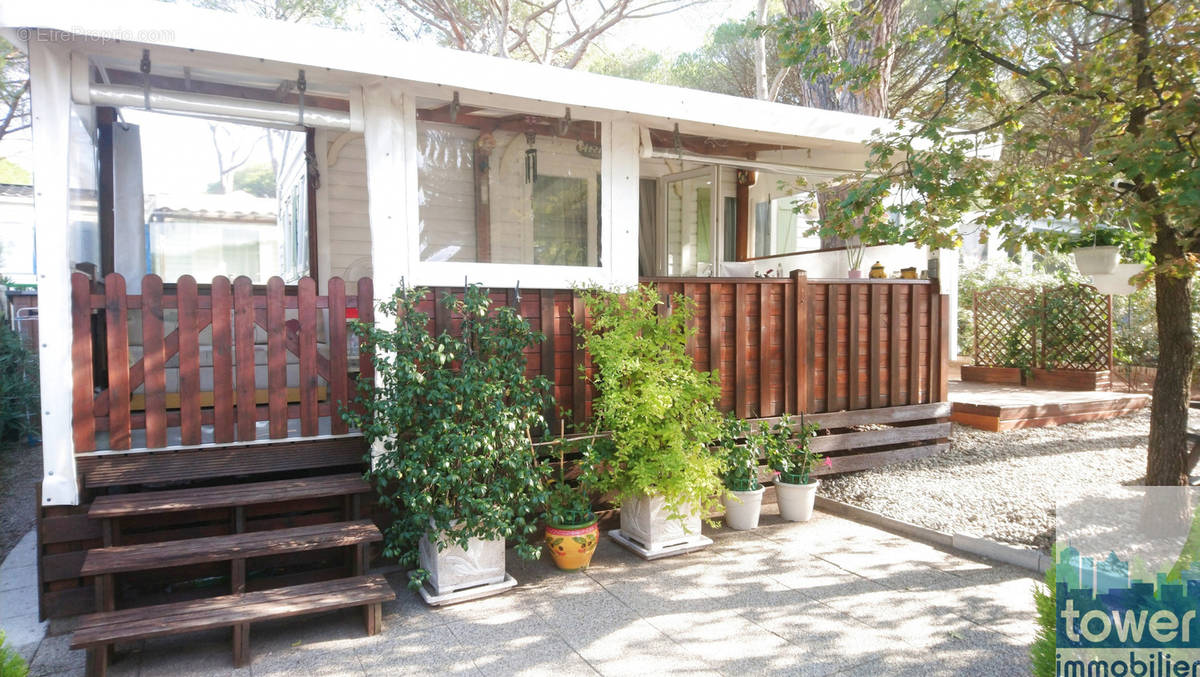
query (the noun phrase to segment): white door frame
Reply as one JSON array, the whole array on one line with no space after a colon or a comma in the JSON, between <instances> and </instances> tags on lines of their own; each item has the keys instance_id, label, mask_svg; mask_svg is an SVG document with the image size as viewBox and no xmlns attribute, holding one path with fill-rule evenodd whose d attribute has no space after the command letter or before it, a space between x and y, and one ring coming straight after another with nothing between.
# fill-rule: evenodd
<instances>
[{"instance_id":1,"label":"white door frame","mask_svg":"<svg viewBox=\"0 0 1200 677\"><path fill-rule=\"evenodd\" d=\"M667 224L667 190L670 183L707 176L711 178L712 186L710 193L710 255L714 258L710 263L713 277L718 275L717 267L721 257L721 228L717 226L722 221L718 212L721 203L720 165L707 165L695 169L664 175L658 178L658 201L656 219L656 247L657 275L668 276L668 258L669 246Z\"/></svg>"}]
</instances>

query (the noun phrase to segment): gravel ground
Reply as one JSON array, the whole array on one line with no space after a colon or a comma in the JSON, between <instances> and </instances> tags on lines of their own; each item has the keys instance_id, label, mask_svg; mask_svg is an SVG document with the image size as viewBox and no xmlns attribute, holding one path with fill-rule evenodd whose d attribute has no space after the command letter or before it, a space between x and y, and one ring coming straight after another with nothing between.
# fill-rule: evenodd
<instances>
[{"instance_id":1,"label":"gravel ground","mask_svg":"<svg viewBox=\"0 0 1200 677\"><path fill-rule=\"evenodd\" d=\"M1055 502L1103 484L1139 484L1144 476L1146 447L1150 420L1148 408L1137 413L1109 420L993 433L954 424L952 448L938 456L824 480L820 490L821 495L905 521L949 533L961 532L1007 543L1036 547L1048 552L1052 539ZM1200 426L1200 412L1191 412L1192 428Z\"/></svg>"},{"instance_id":2,"label":"gravel ground","mask_svg":"<svg viewBox=\"0 0 1200 677\"><path fill-rule=\"evenodd\" d=\"M0 562L5 558L12 547L36 524L36 494L35 485L41 474L41 448L37 446L32 447L0 444Z\"/></svg>"}]
</instances>

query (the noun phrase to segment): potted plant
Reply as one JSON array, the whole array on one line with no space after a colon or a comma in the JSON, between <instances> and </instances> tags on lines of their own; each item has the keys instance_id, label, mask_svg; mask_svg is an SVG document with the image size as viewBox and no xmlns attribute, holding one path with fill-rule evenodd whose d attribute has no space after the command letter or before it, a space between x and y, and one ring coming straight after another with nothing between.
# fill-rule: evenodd
<instances>
[{"instance_id":1,"label":"potted plant","mask_svg":"<svg viewBox=\"0 0 1200 677\"><path fill-rule=\"evenodd\" d=\"M777 500L781 518L790 521L808 521L812 515L819 480L811 479L811 473L822 460L821 456L811 450L809 442L818 428L816 424L804 422L802 417L800 425L794 427L790 418L785 415L767 431L763 431L759 443L764 449L770 467L778 474L775 483ZM831 466L829 459L823 459L827 466Z\"/></svg>"},{"instance_id":2,"label":"potted plant","mask_svg":"<svg viewBox=\"0 0 1200 677\"><path fill-rule=\"evenodd\" d=\"M546 503L546 522L544 539L553 561L558 568L565 571L581 571L588 567L598 544L598 520L591 508L590 486L592 482L589 474L583 473L576 480L576 486L572 486L566 479L563 445L559 443L558 478L551 483Z\"/></svg>"},{"instance_id":3,"label":"potted plant","mask_svg":"<svg viewBox=\"0 0 1200 677\"><path fill-rule=\"evenodd\" d=\"M715 405L720 390L715 373L696 370L686 349L694 303L680 295L672 296L664 313L656 310L662 302L655 287L643 285L623 293L599 289L581 290L580 294L592 322L588 326L576 317L577 328L591 356L596 394L593 404L594 426L610 435L609 443L595 445L595 453L588 463L596 472L598 492L613 494L620 509L620 529L609 533L614 539L649 559L694 550L712 542L700 533L701 516L715 510L720 489L721 458L708 446L721 435L722 418Z\"/></svg>"},{"instance_id":4,"label":"potted plant","mask_svg":"<svg viewBox=\"0 0 1200 677\"><path fill-rule=\"evenodd\" d=\"M758 478L759 448L756 435L749 435L749 427L744 420L731 416L726 419L723 434L717 446L724 455L725 469L722 477L726 491L722 495L727 526L736 530L749 530L758 527L764 489Z\"/></svg>"},{"instance_id":5,"label":"potted plant","mask_svg":"<svg viewBox=\"0 0 1200 677\"><path fill-rule=\"evenodd\" d=\"M492 309L486 291L472 284L460 299L448 294L439 301L462 322L460 332L430 335L427 314L417 309L427 290L399 288L381 307L382 314L394 320L394 326L355 324L355 331L370 349L377 376L374 383L360 383L355 408L343 412L344 419L361 430L372 447L368 477L395 519L385 530L384 554L411 568L410 583L432 605L493 593L517 584L505 571L505 538L514 538L518 556L536 559L541 550L524 538L536 531L536 512L544 501L548 467L537 462L528 431L545 429L542 411L550 403L548 382L543 378L527 379L524 351L542 339L511 307Z\"/></svg>"},{"instance_id":6,"label":"potted plant","mask_svg":"<svg viewBox=\"0 0 1200 677\"><path fill-rule=\"evenodd\" d=\"M847 241L845 248L848 266L848 278L853 279L858 279L863 277L863 272L861 268L865 253L866 245L856 238L853 242Z\"/></svg>"}]
</instances>

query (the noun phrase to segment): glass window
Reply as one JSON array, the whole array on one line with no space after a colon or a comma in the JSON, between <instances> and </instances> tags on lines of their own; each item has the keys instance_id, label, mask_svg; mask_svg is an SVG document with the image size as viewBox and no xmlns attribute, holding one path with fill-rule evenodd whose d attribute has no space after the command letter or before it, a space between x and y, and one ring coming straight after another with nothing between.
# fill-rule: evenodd
<instances>
[{"instance_id":1,"label":"glass window","mask_svg":"<svg viewBox=\"0 0 1200 677\"><path fill-rule=\"evenodd\" d=\"M308 174L304 132L150 112L130 109L122 111L124 123L139 127L142 163L142 187L146 208L146 269L172 283L185 273L206 284L215 276L247 276L258 285L277 275L290 283L310 274L308 214Z\"/></svg>"},{"instance_id":2,"label":"glass window","mask_svg":"<svg viewBox=\"0 0 1200 677\"><path fill-rule=\"evenodd\" d=\"M459 115L457 124L427 121L418 122L418 163L420 260L432 262L489 262L515 264L600 266L601 191L599 126L589 121L565 121L527 116L492 117L477 113ZM434 115L433 110L420 113L426 117Z\"/></svg>"},{"instance_id":3,"label":"glass window","mask_svg":"<svg viewBox=\"0 0 1200 677\"><path fill-rule=\"evenodd\" d=\"M762 257L823 249L819 235L805 235L806 231L814 226L817 220L817 202L815 193L800 190L796 184L796 177L759 172L757 180L749 192L752 209L750 215L752 222L750 226L754 257Z\"/></svg>"}]
</instances>

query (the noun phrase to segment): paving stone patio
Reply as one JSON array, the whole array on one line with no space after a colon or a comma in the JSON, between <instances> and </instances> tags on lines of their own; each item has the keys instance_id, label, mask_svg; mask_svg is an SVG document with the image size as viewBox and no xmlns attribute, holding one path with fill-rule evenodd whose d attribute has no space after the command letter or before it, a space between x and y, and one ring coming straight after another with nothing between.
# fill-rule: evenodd
<instances>
[{"instance_id":1,"label":"paving stone patio","mask_svg":"<svg viewBox=\"0 0 1200 677\"><path fill-rule=\"evenodd\" d=\"M604 538L587 573L559 573L547 559L527 564L509 553L509 570L522 585L500 596L440 609L429 608L394 575L399 600L384 606L384 633L365 638L357 610L254 625L251 634L252 665L233 671L227 631L149 640L126 647L109 671L113 676L264 675L628 675L632 674L745 675L1028 675L1027 648L1034 635L1031 573L1013 567L968 559L864 525L822 513L806 524L782 523L770 505L758 531L705 530L716 542L705 551L646 563ZM31 675L83 674L83 652L68 650L69 635L46 638L33 656Z\"/></svg>"}]
</instances>

